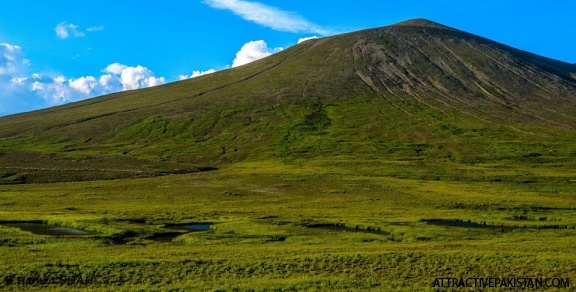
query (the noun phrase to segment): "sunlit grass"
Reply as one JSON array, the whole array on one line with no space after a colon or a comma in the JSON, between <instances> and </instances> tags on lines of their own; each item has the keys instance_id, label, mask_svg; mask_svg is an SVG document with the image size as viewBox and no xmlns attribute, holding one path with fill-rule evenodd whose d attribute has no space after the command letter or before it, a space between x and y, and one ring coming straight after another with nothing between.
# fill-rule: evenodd
<instances>
[{"instance_id":1,"label":"sunlit grass","mask_svg":"<svg viewBox=\"0 0 576 292\"><path fill-rule=\"evenodd\" d=\"M574 277L574 246L576 218L569 206L574 205L574 184L566 183L557 188L546 182L525 184L513 181L434 181L373 175L352 174L345 169L317 166L303 167L269 161L244 163L212 172L124 180L0 186L0 220L45 220L52 224L98 232L99 235L87 237L57 237L34 235L14 228L0 227L1 273L60 272L97 273L125 281L127 286L113 283L82 287L136 290L157 290L159 286L174 289L266 289L399 290L432 290L431 283L435 277L494 277L519 276ZM420 219L457 219L531 227L556 224L568 226L568 229L519 228L515 229L451 227L431 225ZM187 233L173 238L171 242L154 241L152 235L171 231L163 228L166 223L210 222L214 224L209 231ZM315 224L338 224L349 229L309 228ZM60 289L50 285L36 287L44 289ZM365 231L379 229L379 234Z\"/></svg>"}]
</instances>

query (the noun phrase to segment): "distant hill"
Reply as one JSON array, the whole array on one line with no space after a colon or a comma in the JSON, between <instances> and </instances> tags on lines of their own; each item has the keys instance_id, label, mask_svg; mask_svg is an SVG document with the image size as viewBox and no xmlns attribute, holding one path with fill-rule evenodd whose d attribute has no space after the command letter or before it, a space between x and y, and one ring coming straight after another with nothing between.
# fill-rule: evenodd
<instances>
[{"instance_id":1,"label":"distant hill","mask_svg":"<svg viewBox=\"0 0 576 292\"><path fill-rule=\"evenodd\" d=\"M196 166L218 167L244 161L281 161L285 163L305 163L322 158L323 163L340 160L385 159L397 161L412 158L460 163L518 157L557 148L556 157L570 157L576 152L571 139L576 129L576 66L520 50L424 19L416 19L389 26L307 41L264 59L246 65L191 79L145 89L126 91L47 109L0 118L0 161L3 165L5 182L58 181L63 177L49 178L58 167L74 173L64 175L70 180L110 178L160 173L194 170Z\"/></svg>"}]
</instances>

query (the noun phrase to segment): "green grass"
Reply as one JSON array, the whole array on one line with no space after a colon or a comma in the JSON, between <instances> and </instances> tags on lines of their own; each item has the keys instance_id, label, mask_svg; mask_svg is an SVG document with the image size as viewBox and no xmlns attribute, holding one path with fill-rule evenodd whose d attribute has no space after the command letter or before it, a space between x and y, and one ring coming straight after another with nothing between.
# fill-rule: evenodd
<instances>
[{"instance_id":1,"label":"green grass","mask_svg":"<svg viewBox=\"0 0 576 292\"><path fill-rule=\"evenodd\" d=\"M433 291L432 283L436 277L575 277L572 267L576 262L573 243L576 236L576 217L573 212L575 184L569 182L471 181L436 181L375 175L356 174L330 167L301 167L270 161L265 163L246 163L211 172L122 180L0 186L0 220L45 220L53 224L99 232L97 236L74 238L33 235L14 228L0 227L2 263L0 274L28 275L32 273L97 274L101 279L114 283L77 284L72 287L108 290L117 289L129 291L186 289L213 290L364 290ZM471 228L430 225L420 220L435 218L471 220L477 222L534 227L561 224L569 229L519 228L515 229ZM162 228L165 223L214 222L211 231L189 233L176 237L170 242L160 242L149 239L151 235L171 231ZM350 229L340 230L307 227L316 224L340 224ZM57 285L36 285L37 290L70 288ZM379 229L380 233L361 232Z\"/></svg>"}]
</instances>

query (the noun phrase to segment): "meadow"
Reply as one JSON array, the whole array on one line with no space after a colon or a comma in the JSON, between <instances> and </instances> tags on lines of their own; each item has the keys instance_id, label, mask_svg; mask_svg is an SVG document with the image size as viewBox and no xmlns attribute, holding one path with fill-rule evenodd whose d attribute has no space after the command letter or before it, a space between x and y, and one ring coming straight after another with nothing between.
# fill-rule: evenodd
<instances>
[{"instance_id":1,"label":"meadow","mask_svg":"<svg viewBox=\"0 0 576 292\"><path fill-rule=\"evenodd\" d=\"M246 162L212 171L141 178L36 184L9 184L0 186L0 221L42 220L49 223L98 233L85 236L43 236L0 225L1 276L14 282L0 282L4 289L68 291L74 289L101 291L174 291L183 290L230 291L316 291L327 290L459 291L463 289L433 287L436 278L491 278L515 277L575 278L576 257L574 251L576 235L575 184L570 173L533 174L527 179L487 179L482 176L433 180L414 177L395 177L385 173L398 172L396 166L384 161L371 161L364 172L322 165L329 162L318 159L303 165L288 165L280 161ZM210 231L176 233L165 228L168 223L212 223ZM458 220L487 223L498 227L465 227L430 223L430 219ZM417 164L407 163L402 171L418 172ZM64 284L55 279L66 279L71 282ZM490 291L510 290L506 288L495 288Z\"/></svg>"}]
</instances>

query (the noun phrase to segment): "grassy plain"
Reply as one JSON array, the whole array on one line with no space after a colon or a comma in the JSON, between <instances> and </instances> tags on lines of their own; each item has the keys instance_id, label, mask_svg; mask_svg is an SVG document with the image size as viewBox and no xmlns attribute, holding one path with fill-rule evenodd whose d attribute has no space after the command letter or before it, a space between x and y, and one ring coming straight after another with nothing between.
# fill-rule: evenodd
<instances>
[{"instance_id":1,"label":"grassy plain","mask_svg":"<svg viewBox=\"0 0 576 292\"><path fill-rule=\"evenodd\" d=\"M145 291L201 290L228 291L362 290L437 291L432 285L436 277L561 277L575 279L576 201L576 184L571 173L535 174L524 180L475 178L430 180L416 177L398 177L377 174L397 171L397 166L383 160L367 163L370 175L344 168L322 166L328 161L318 159L303 165L288 165L280 161L244 162L215 171L144 178L42 184L0 185L0 220L43 220L54 224L98 232L99 235L82 237L34 235L17 229L0 226L0 275L32 276L61 275L97 275L94 283L67 285L0 284L7 289L19 289L64 291L74 288L92 290ZM163 227L166 223L213 222L210 231L185 233L168 241L158 241L160 233L174 232ZM471 228L428 224L421 219L456 219L527 228ZM417 163L403 167L416 172ZM562 229L536 227L560 225Z\"/></svg>"}]
</instances>

